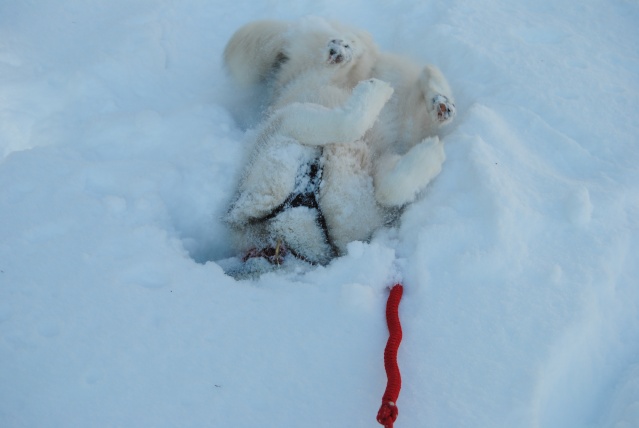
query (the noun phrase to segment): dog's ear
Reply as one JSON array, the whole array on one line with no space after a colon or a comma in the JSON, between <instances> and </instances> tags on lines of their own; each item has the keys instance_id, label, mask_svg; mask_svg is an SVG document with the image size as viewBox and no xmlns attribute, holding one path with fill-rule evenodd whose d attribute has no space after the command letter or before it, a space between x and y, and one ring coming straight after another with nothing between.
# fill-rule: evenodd
<instances>
[{"instance_id":1,"label":"dog's ear","mask_svg":"<svg viewBox=\"0 0 639 428\"><path fill-rule=\"evenodd\" d=\"M236 31L226 45L223 58L226 69L235 81L244 87L262 83L270 78L288 59L284 53L284 36L289 28L289 24L283 21L269 20L259 20L247 24Z\"/></svg>"}]
</instances>

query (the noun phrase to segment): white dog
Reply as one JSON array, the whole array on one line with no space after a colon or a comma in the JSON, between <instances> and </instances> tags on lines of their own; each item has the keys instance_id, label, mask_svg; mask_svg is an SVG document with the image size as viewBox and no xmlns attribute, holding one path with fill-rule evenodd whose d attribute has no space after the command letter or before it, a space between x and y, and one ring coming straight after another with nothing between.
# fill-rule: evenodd
<instances>
[{"instance_id":1,"label":"white dog","mask_svg":"<svg viewBox=\"0 0 639 428\"><path fill-rule=\"evenodd\" d=\"M322 178L321 146L330 145L350 146L360 144L366 132L372 128L379 113L392 94L390 85L380 80L368 78L378 54L368 34L316 19L307 19L296 25L287 26L276 21L257 21L238 30L229 42L225 51L226 66L239 82L246 84L265 82L271 91L269 114L258 130L252 156L226 219L232 230L236 247L242 251L259 251L263 248L285 248L302 258L314 263L327 263L336 251L326 237L326 223L319 208L320 184L340 177Z\"/></svg>"},{"instance_id":2,"label":"white dog","mask_svg":"<svg viewBox=\"0 0 639 428\"><path fill-rule=\"evenodd\" d=\"M269 90L270 115L259 133L254 155L227 218L240 240L240 249L273 245L278 249L280 239L295 253L312 262L326 263L332 257L343 252L350 241L368 239L377 228L396 219L398 208L414 200L419 192L440 172L445 158L442 144L435 135L438 127L451 121L455 113L451 91L442 74L432 66L422 68L404 58L388 54L379 54L367 33L344 29L342 25L316 20L293 25L277 21L257 21L238 30L229 42L225 51L225 61L231 74L239 83L265 85ZM395 94L374 123L392 91L379 80L367 80L359 84L347 102L348 90L360 80L372 77L390 82L395 89ZM308 193L313 193L313 204L292 204Z\"/></svg>"}]
</instances>

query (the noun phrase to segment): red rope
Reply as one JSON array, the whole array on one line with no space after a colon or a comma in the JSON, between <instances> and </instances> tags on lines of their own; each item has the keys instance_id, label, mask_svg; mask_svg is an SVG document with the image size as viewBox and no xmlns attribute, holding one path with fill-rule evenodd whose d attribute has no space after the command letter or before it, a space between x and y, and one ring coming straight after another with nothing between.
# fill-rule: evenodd
<instances>
[{"instance_id":1,"label":"red rope","mask_svg":"<svg viewBox=\"0 0 639 428\"><path fill-rule=\"evenodd\" d=\"M402 330L398 311L400 302L403 292L403 287L400 283L391 288L386 308L386 316L389 332L389 337L384 352L384 365L388 380L385 392L382 398L382 404L378 412L377 421L386 428L392 428L398 414L398 409L396 403L401 387L401 377L397 361L397 354L400 343L402 339Z\"/></svg>"}]
</instances>

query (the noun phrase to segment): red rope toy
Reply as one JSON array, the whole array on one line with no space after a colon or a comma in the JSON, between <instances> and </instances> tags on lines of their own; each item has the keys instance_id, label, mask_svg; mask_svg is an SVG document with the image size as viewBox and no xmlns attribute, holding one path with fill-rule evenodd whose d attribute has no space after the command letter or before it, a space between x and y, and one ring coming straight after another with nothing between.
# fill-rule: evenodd
<instances>
[{"instance_id":1,"label":"red rope toy","mask_svg":"<svg viewBox=\"0 0 639 428\"><path fill-rule=\"evenodd\" d=\"M402 330L398 311L400 302L403 292L403 285L397 284L391 288L386 308L386 316L389 333L389 337L384 352L384 365L388 380L385 392L382 398L382 404L378 412L377 421L386 428L393 428L393 425L398 415L398 409L396 403L401 387L401 376L397 362L397 352L402 339Z\"/></svg>"}]
</instances>

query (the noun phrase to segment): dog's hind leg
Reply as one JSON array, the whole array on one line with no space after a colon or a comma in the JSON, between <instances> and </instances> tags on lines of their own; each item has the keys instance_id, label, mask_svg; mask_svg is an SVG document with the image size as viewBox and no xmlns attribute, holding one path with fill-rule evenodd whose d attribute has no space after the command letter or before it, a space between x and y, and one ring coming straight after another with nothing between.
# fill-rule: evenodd
<instances>
[{"instance_id":1,"label":"dog's hind leg","mask_svg":"<svg viewBox=\"0 0 639 428\"><path fill-rule=\"evenodd\" d=\"M429 137L414 147L402 156L394 154L384 155L377 160L374 175L375 197L380 204L388 207L399 206L412 202L420 191L424 189L441 171L445 158L443 144L438 137Z\"/></svg>"},{"instance_id":2,"label":"dog's hind leg","mask_svg":"<svg viewBox=\"0 0 639 428\"><path fill-rule=\"evenodd\" d=\"M434 66L429 66L424 67L420 76L420 85L427 101L431 104L427 107L434 124L444 125L451 122L456 114L456 109L451 89L447 81L439 69Z\"/></svg>"}]
</instances>

